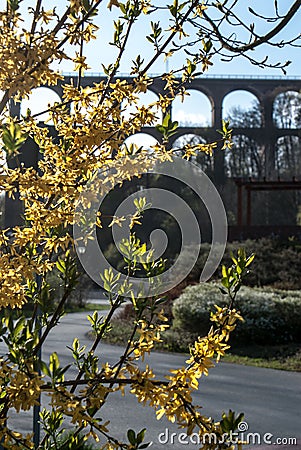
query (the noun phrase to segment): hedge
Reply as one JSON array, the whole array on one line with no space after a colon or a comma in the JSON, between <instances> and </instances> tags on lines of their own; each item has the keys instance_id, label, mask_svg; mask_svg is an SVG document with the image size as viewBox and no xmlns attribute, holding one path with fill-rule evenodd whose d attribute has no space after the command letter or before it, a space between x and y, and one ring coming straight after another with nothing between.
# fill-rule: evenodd
<instances>
[{"instance_id":1,"label":"hedge","mask_svg":"<svg viewBox=\"0 0 301 450\"><path fill-rule=\"evenodd\" d=\"M301 291L288 291L254 288L243 286L239 292L237 298L236 307L241 313L244 318L244 322L239 323L233 334L233 341L245 343L272 344L290 342L301 342ZM224 305L224 297L220 292L218 285L214 283L202 283L197 285L188 286L179 297L174 301L172 310L174 318L173 327L196 333L202 336L206 334L211 325L209 312L214 310L214 305Z\"/></svg>"},{"instance_id":2,"label":"hedge","mask_svg":"<svg viewBox=\"0 0 301 450\"><path fill-rule=\"evenodd\" d=\"M250 286L272 286L279 289L301 289L301 279L300 275L301 259L301 243L296 239L280 240L282 239L276 238L263 238L256 240L246 240L242 242L236 242L228 243L221 263L227 266L231 265L231 252L235 254L238 248L243 247L247 254L255 253L256 257L252 264L250 274L245 278L244 283ZM208 257L211 245L206 243L202 243L199 257L189 277L189 281L198 281L203 268ZM181 255L183 259L183 266L185 266L185 259L190 263L191 255L191 250L188 246L186 249L182 250ZM220 279L221 273L219 268L214 275L214 279Z\"/></svg>"}]
</instances>

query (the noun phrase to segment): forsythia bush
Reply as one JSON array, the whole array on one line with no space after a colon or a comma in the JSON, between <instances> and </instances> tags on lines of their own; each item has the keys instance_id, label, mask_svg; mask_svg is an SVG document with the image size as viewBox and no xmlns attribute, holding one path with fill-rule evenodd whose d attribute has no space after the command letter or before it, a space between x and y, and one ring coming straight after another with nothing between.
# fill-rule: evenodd
<instances>
[{"instance_id":1,"label":"forsythia bush","mask_svg":"<svg viewBox=\"0 0 301 450\"><path fill-rule=\"evenodd\" d=\"M2 144L2 161L0 166L1 192L7 196L19 198L23 205L22 224L0 231L0 305L3 315L0 332L6 350L0 359L0 440L2 447L9 449L57 449L77 446L80 433L84 431L84 438L105 439L100 448L108 450L147 448L142 442L144 433L128 432L128 442L121 442L110 433L110 426L102 415L102 407L110 398L111 393L130 385L130 393L155 410L158 418L164 416L190 433L195 429L201 436L212 431L217 437L235 430L239 421L232 416L228 420L214 421L192 404L191 394L198 386L198 381L220 358L229 347L228 340L240 317L235 305L235 298L250 261L241 251L231 267L224 269L223 288L229 298L228 306L217 306L211 316L212 326L206 336L196 340L185 367L172 370L166 379L160 380L150 367L141 370L137 363L152 350L166 326L161 300L155 296L134 295L131 285L121 281L108 270L102 274L111 309L103 319L94 313L89 319L96 338L90 349L85 350L75 336L70 353L70 359L77 372L76 378L67 382L64 377L69 367L61 367L57 354L52 353L48 362L41 360L40 352L51 330L56 326L64 312L64 307L78 280L77 266L74 257L74 240L71 230L76 202L88 183L100 172L107 175L99 189L104 191L153 167L155 163L173 160L168 140L178 126L170 119L169 110L175 96L185 96L185 88L194 76L203 74L212 64L212 58L226 53L230 58L243 54L252 64L257 62L249 52L264 43L275 45L275 37L298 11L299 1L293 2L284 19L275 11L277 24L265 35L259 36L241 20L242 35L250 34L245 43L238 37L236 12L219 2L192 0L154 3L148 0L109 1L108 5L101 0L69 0L58 2L47 11L44 1L8 0L0 13L0 92L0 136ZM112 316L124 301L124 297L130 298L135 308L136 322L126 347L115 364L100 364L94 352L109 329ZM106 25L112 24L112 62L103 66L105 77L93 86L83 87L84 71L88 69L85 47L98 36L98 17L107 18ZM48 112L54 125L55 135L39 123L40 114L33 115L29 109L23 117L15 114L16 106L38 86L55 84L62 82L62 102L49 107ZM161 75L166 92L148 107L138 107L138 99L154 81L149 72L157 62L176 53L184 56L178 68ZM149 54L143 55L144 46L141 40L141 52L131 63L131 79L119 80L118 73L127 54L126 50L137 21L145 16L149 19L144 42L149 44ZM8 419L12 412L29 411L41 403L41 393L47 394L50 404L42 409L39 417L43 431L42 437L29 431L24 435L12 428ZM134 258L127 257L128 275L136 272L141 264L150 277L164 270L163 264L141 259L146 252L146 245L138 241L132 232L124 244ZM142 148L123 145L126 138L155 123L163 112L164 118L156 130L162 134L161 141L148 151ZM200 151L211 154L216 147L231 148L231 131L228 123L223 123L219 141L203 144L185 145L181 152L188 160ZM51 294L48 278L54 269L60 272L62 288L57 307L50 315L48 308ZM37 167L27 167L19 158L24 143L31 139L39 150ZM63 77L57 67L71 61L78 77L73 84L63 83ZM71 421L74 431L64 444L60 444L66 418ZM140 206L130 219L132 225L138 224L144 212ZM21 307L30 302L33 306L31 316L26 318ZM231 24L231 15L235 25L235 33L223 28L224 23ZM123 218L113 216L110 225L122 225ZM94 225L103 226L100 210ZM205 442L204 447L216 447L220 445ZM260 61L261 66L271 66L270 62ZM139 340L133 339L137 330L140 335ZM275 66L285 69L287 62ZM161 13L166 22L160 26ZM96 54L103 55L96 44Z\"/></svg>"}]
</instances>

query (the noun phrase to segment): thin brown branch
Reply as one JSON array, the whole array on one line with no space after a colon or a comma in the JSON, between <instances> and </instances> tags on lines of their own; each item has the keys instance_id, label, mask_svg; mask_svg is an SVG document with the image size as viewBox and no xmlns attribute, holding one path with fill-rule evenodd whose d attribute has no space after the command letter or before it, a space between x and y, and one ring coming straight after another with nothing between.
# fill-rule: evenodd
<instances>
[{"instance_id":1,"label":"thin brown branch","mask_svg":"<svg viewBox=\"0 0 301 450\"><path fill-rule=\"evenodd\" d=\"M59 382L59 386L66 386L64 387L72 386L74 383L76 381L77 384L83 386L83 385L87 385L90 383L95 383L100 384L98 383L107 384L132 385L137 384L143 384L143 381L140 382L136 380L127 379L119 378L111 378L97 377L93 379L76 380L68 380L63 382ZM163 385L165 386L169 384L169 382L164 380L151 380L151 383L155 385ZM49 384L45 384L40 387L42 390L46 390L50 388L52 389L52 388Z\"/></svg>"},{"instance_id":2,"label":"thin brown branch","mask_svg":"<svg viewBox=\"0 0 301 450\"><path fill-rule=\"evenodd\" d=\"M68 288L63 295L61 300L50 320L38 343L34 348L32 352L32 356L36 356L38 354L39 350L42 346L52 328L54 327L63 309L63 307L66 301L70 294L70 290Z\"/></svg>"},{"instance_id":3,"label":"thin brown branch","mask_svg":"<svg viewBox=\"0 0 301 450\"><path fill-rule=\"evenodd\" d=\"M216 24L214 22L208 15L204 10L203 15L206 20L211 26L214 32L222 46L229 51L235 53L243 53L252 50L261 45L265 43L269 43L270 40L280 33L285 27L292 19L295 15L299 9L301 5L301 0L296 0L295 2L286 15L270 32L248 44L236 47L230 44L222 35Z\"/></svg>"},{"instance_id":4,"label":"thin brown branch","mask_svg":"<svg viewBox=\"0 0 301 450\"><path fill-rule=\"evenodd\" d=\"M0 103L0 112L1 114L4 109L9 99L8 90L3 94L3 96Z\"/></svg>"},{"instance_id":5,"label":"thin brown branch","mask_svg":"<svg viewBox=\"0 0 301 450\"><path fill-rule=\"evenodd\" d=\"M83 70L82 66L80 66L78 72L78 76L77 89L80 89L82 80ZM83 53L84 41L83 36L81 36L80 45L80 51L79 55L81 59L83 57ZM84 31L84 22L82 25L82 31Z\"/></svg>"},{"instance_id":6,"label":"thin brown branch","mask_svg":"<svg viewBox=\"0 0 301 450\"><path fill-rule=\"evenodd\" d=\"M103 91L100 99L98 103L98 107L101 105L108 91L109 86L117 72L118 68L120 67L120 63L128 41L132 27L135 21L135 17L134 14L133 14L128 24L127 30L121 47L115 63L114 68L111 74L110 75L105 87ZM137 6L138 2L136 2Z\"/></svg>"},{"instance_id":7,"label":"thin brown branch","mask_svg":"<svg viewBox=\"0 0 301 450\"><path fill-rule=\"evenodd\" d=\"M37 0L36 7L34 13L33 19L31 27L30 36L30 44L32 43L32 39L33 39L37 24L37 19L41 8L42 2L42 0Z\"/></svg>"},{"instance_id":8,"label":"thin brown branch","mask_svg":"<svg viewBox=\"0 0 301 450\"><path fill-rule=\"evenodd\" d=\"M154 63L158 58L158 57L162 55L165 50L172 41L176 35L178 30L174 30L165 42L156 53L150 61L140 73L140 75L143 75L147 73L147 72ZM179 25L183 25L186 21L190 15L199 3L199 0L195 0L179 22Z\"/></svg>"},{"instance_id":9,"label":"thin brown branch","mask_svg":"<svg viewBox=\"0 0 301 450\"><path fill-rule=\"evenodd\" d=\"M73 34L78 31L81 26L86 22L95 11L100 4L101 4L103 0L97 0L93 6L83 15L82 19L79 20L76 25L72 31L72 34ZM66 42L70 39L71 35L67 33L64 39L57 45L56 50L60 49ZM69 11L68 15L70 13L70 9L69 7Z\"/></svg>"},{"instance_id":10,"label":"thin brown branch","mask_svg":"<svg viewBox=\"0 0 301 450\"><path fill-rule=\"evenodd\" d=\"M101 330L97 335L91 348L89 351L90 354L94 353L100 342L103 336L106 331L106 329L110 322L112 318L114 313L120 305L120 298L118 295L110 310L102 326ZM84 373L84 368L80 369L76 378L72 383L72 387L69 393L73 393L80 382L81 378L82 377Z\"/></svg>"}]
</instances>

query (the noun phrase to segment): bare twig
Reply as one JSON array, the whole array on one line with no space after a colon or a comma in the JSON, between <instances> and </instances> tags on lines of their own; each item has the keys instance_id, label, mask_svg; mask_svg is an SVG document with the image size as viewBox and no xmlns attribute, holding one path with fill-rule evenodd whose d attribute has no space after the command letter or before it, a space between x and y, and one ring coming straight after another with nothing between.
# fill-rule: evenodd
<instances>
[{"instance_id":1,"label":"bare twig","mask_svg":"<svg viewBox=\"0 0 301 450\"><path fill-rule=\"evenodd\" d=\"M252 42L248 44L239 46L230 45L228 41L222 35L220 31L213 20L209 17L205 10L203 11L203 15L206 20L211 26L216 36L223 47L229 51L235 53L243 53L252 50L261 45L265 43L269 43L270 40L283 30L286 25L290 22L295 15L299 9L301 5L301 0L296 0L295 2L282 20L269 32L263 36L259 37Z\"/></svg>"}]
</instances>

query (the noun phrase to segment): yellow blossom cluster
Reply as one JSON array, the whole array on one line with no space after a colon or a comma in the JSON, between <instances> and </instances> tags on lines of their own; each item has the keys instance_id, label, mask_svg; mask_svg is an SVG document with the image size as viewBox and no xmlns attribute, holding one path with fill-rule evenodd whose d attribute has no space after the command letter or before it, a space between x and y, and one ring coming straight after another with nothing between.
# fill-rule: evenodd
<instances>
[{"instance_id":1,"label":"yellow blossom cluster","mask_svg":"<svg viewBox=\"0 0 301 450\"><path fill-rule=\"evenodd\" d=\"M0 421L0 437L2 446L10 450L17 450L23 447L27 449L33 449L34 447L33 438L33 434L27 434L25 437L22 433L14 431L8 428L5 423L1 424L1 419Z\"/></svg>"},{"instance_id":2,"label":"yellow blossom cluster","mask_svg":"<svg viewBox=\"0 0 301 450\"><path fill-rule=\"evenodd\" d=\"M139 332L139 340L133 344L134 355L140 357L144 360L145 353L151 354L150 353L154 346L156 342L161 342L161 338L160 334L168 328L168 325L160 324L155 324L151 323L151 324L144 320L140 320L139 323L138 334ZM160 316L160 320L167 321L161 311Z\"/></svg>"},{"instance_id":3,"label":"yellow blossom cluster","mask_svg":"<svg viewBox=\"0 0 301 450\"><path fill-rule=\"evenodd\" d=\"M66 388L59 386L51 393L51 406L57 409L57 411L62 412L67 416L72 417L72 423L75 424L86 427L88 423L89 419L86 413L85 407L82 404L81 399L76 396L75 394L71 394Z\"/></svg>"},{"instance_id":4,"label":"yellow blossom cluster","mask_svg":"<svg viewBox=\"0 0 301 450\"><path fill-rule=\"evenodd\" d=\"M61 59L64 57L62 52L55 50L57 40L54 34L50 33L47 37L44 34L32 41L29 33L25 31L17 34L12 26L8 27L7 18L2 16L0 23L1 28L6 31L1 33L0 40L0 58L2 70L0 76L0 89L4 91L8 90L8 96L16 95L20 98L23 94L27 94L31 89L45 83L52 84L56 84L58 80L62 78L59 74L50 68L50 64L54 58ZM18 19L16 17L14 25L17 26ZM33 67L37 68L33 72Z\"/></svg>"},{"instance_id":5,"label":"yellow blossom cluster","mask_svg":"<svg viewBox=\"0 0 301 450\"><path fill-rule=\"evenodd\" d=\"M243 319L239 312L234 309L229 309L226 307L220 307L215 304L216 312L211 314L211 321L212 321L219 325L220 329L225 341L228 341L231 332L235 329L237 320L243 321Z\"/></svg>"},{"instance_id":6,"label":"yellow blossom cluster","mask_svg":"<svg viewBox=\"0 0 301 450\"><path fill-rule=\"evenodd\" d=\"M15 366L17 365L11 366L1 357L0 364L0 392L2 400L5 400L5 404L4 408L10 407L15 409L18 414L21 410L26 411L30 410L34 405L38 405L42 382L42 378L38 373L33 370L33 365L30 363L25 364L22 371Z\"/></svg>"},{"instance_id":7,"label":"yellow blossom cluster","mask_svg":"<svg viewBox=\"0 0 301 450\"><path fill-rule=\"evenodd\" d=\"M217 433L219 429L219 423L215 423L209 418L200 414L198 410L192 407L192 394L193 390L197 390L199 385L198 380L203 375L207 375L210 368L214 366L214 359L217 363L221 357L229 347L227 343L231 331L235 328L237 320L241 320L241 317L235 309L221 308L216 305L216 313L212 314L212 320L217 324L217 328L212 327L207 336L198 339L193 345L190 350L191 356L186 362L188 365L179 369L171 370L171 375L167 376L168 383L156 383L155 375L148 366L142 372L137 366L127 365L127 370L130 374L133 383L131 391L143 405L147 403L155 409L159 420L163 415L168 418L171 422L175 422L182 427L186 427L190 435L195 427L197 427L201 436L207 432ZM150 330L150 337L142 340L142 346L135 348L135 358L140 354L143 359L148 342L152 348L154 338ZM142 330L142 336L146 328L145 324Z\"/></svg>"},{"instance_id":8,"label":"yellow blossom cluster","mask_svg":"<svg viewBox=\"0 0 301 450\"><path fill-rule=\"evenodd\" d=\"M26 303L26 281L25 276L28 275L27 280L33 278L33 267L29 263L27 259L20 257L12 259L8 257L2 257L0 263L0 274L2 281L0 288L0 308L5 308L9 307L14 308L21 308L24 303Z\"/></svg>"},{"instance_id":9,"label":"yellow blossom cluster","mask_svg":"<svg viewBox=\"0 0 301 450\"><path fill-rule=\"evenodd\" d=\"M213 150L217 147L217 143L215 142L216 143L202 144L201 143L195 144L185 144L182 149L184 154L183 153L183 158L189 160L192 156L196 156L201 152L202 152L211 156L213 155Z\"/></svg>"},{"instance_id":10,"label":"yellow blossom cluster","mask_svg":"<svg viewBox=\"0 0 301 450\"><path fill-rule=\"evenodd\" d=\"M40 387L42 383L41 377L35 372L31 371L30 376L20 371L13 371L11 377L10 382L6 389L6 393L9 399L9 404L18 412L21 410L27 411L31 409L32 406L39 404Z\"/></svg>"},{"instance_id":11,"label":"yellow blossom cluster","mask_svg":"<svg viewBox=\"0 0 301 450\"><path fill-rule=\"evenodd\" d=\"M101 423L96 419L93 418L94 414L102 407L108 394L112 389L106 387L101 384L94 385L90 385L78 395L71 393L66 387L58 386L53 389L46 388L51 398L51 405L56 411L63 414L71 418L71 423L80 428L90 427L90 431L86 433L86 439L92 437L97 441L99 440L98 435L92 430L95 429L103 433L107 433L109 422Z\"/></svg>"}]
</instances>

